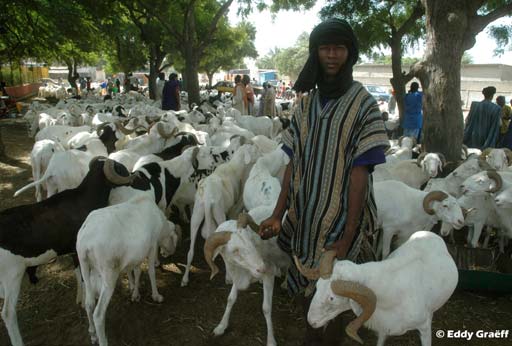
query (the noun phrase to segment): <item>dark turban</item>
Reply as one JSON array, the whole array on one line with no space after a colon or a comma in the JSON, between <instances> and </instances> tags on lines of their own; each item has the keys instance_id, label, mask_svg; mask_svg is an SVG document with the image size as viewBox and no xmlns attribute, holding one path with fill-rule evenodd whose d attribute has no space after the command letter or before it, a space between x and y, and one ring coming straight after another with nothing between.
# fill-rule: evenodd
<instances>
[{"instance_id":1,"label":"dark turban","mask_svg":"<svg viewBox=\"0 0 512 346\"><path fill-rule=\"evenodd\" d=\"M345 20L334 18L325 21L316 26L310 34L309 43L309 57L298 78L293 88L299 92L306 92L318 86L321 96L329 98L337 98L343 95L350 87L353 81L353 65L358 61L358 42L350 25ZM341 44L346 45L348 52L348 56L346 62L333 81L325 81L323 77L323 72L319 61L318 52L318 46L327 44Z\"/></svg>"},{"instance_id":2,"label":"dark turban","mask_svg":"<svg viewBox=\"0 0 512 346\"><path fill-rule=\"evenodd\" d=\"M493 86L488 86L482 90L483 95L488 98L494 97L493 96L496 92L497 91L495 87Z\"/></svg>"}]
</instances>

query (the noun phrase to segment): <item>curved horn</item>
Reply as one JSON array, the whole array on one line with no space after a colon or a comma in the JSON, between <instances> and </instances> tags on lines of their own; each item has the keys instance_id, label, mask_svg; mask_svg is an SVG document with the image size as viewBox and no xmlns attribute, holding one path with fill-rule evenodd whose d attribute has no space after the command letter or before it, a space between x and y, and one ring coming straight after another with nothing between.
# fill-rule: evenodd
<instances>
[{"instance_id":1,"label":"curved horn","mask_svg":"<svg viewBox=\"0 0 512 346\"><path fill-rule=\"evenodd\" d=\"M176 126L170 133L166 133L164 128L164 124L160 122L156 125L156 126L158 134L163 138L165 139L169 139L175 136L175 134L178 130L178 128Z\"/></svg>"},{"instance_id":2,"label":"curved horn","mask_svg":"<svg viewBox=\"0 0 512 346\"><path fill-rule=\"evenodd\" d=\"M122 176L118 174L115 170L115 161L110 159L107 159L104 164L103 171L107 180L116 185L124 185L129 184L133 181L134 177L133 175L129 174L129 176Z\"/></svg>"},{"instance_id":3,"label":"curved horn","mask_svg":"<svg viewBox=\"0 0 512 346\"><path fill-rule=\"evenodd\" d=\"M417 165L421 167L421 162L422 162L424 158L427 154L428 153L424 152L420 154L417 159Z\"/></svg>"},{"instance_id":4,"label":"curved horn","mask_svg":"<svg viewBox=\"0 0 512 346\"><path fill-rule=\"evenodd\" d=\"M318 280L320 276L320 273L318 268L307 268L303 265L302 264L296 255L293 256L294 262L299 272L305 277L310 280Z\"/></svg>"},{"instance_id":5,"label":"curved horn","mask_svg":"<svg viewBox=\"0 0 512 346\"><path fill-rule=\"evenodd\" d=\"M478 162L480 169L485 170L493 170L493 167L489 165L489 163L484 159L480 157L478 158Z\"/></svg>"},{"instance_id":6,"label":"curved horn","mask_svg":"<svg viewBox=\"0 0 512 346\"><path fill-rule=\"evenodd\" d=\"M430 215L434 215L434 211L430 206L431 202L436 201L441 201L447 198L448 196L445 192L439 191L431 191L424 197L423 202L423 208L426 213Z\"/></svg>"},{"instance_id":7,"label":"curved horn","mask_svg":"<svg viewBox=\"0 0 512 346\"><path fill-rule=\"evenodd\" d=\"M331 284L332 291L336 294L353 300L361 306L363 312L358 317L349 323L345 329L345 332L354 340L362 344L363 342L359 336L358 331L365 322L370 319L375 310L376 306L377 298L374 292L369 288L357 282L341 280L334 280Z\"/></svg>"},{"instance_id":8,"label":"curved horn","mask_svg":"<svg viewBox=\"0 0 512 346\"><path fill-rule=\"evenodd\" d=\"M414 148L417 144L417 138L415 137L410 137L412 140L412 148Z\"/></svg>"},{"instance_id":9,"label":"curved horn","mask_svg":"<svg viewBox=\"0 0 512 346\"><path fill-rule=\"evenodd\" d=\"M248 213L240 213L237 220L237 228L246 228L248 225L256 234L259 230L259 226Z\"/></svg>"},{"instance_id":10,"label":"curved horn","mask_svg":"<svg viewBox=\"0 0 512 346\"><path fill-rule=\"evenodd\" d=\"M89 163L89 170L90 170L96 161L101 160L107 160L107 158L103 156L97 156L93 158Z\"/></svg>"},{"instance_id":11,"label":"curved horn","mask_svg":"<svg viewBox=\"0 0 512 346\"><path fill-rule=\"evenodd\" d=\"M501 176L494 170L487 170L487 174L490 179L494 181L496 185L494 188L487 191L488 192L494 193L498 191L502 188L503 184L503 181Z\"/></svg>"},{"instance_id":12,"label":"curved horn","mask_svg":"<svg viewBox=\"0 0 512 346\"><path fill-rule=\"evenodd\" d=\"M119 129L119 131L125 135L129 135L136 131L134 130L129 130L124 127L121 121L117 121L113 124L115 124L117 129Z\"/></svg>"},{"instance_id":13,"label":"curved horn","mask_svg":"<svg viewBox=\"0 0 512 346\"><path fill-rule=\"evenodd\" d=\"M319 268L320 277L323 279L327 279L332 276L333 264L336 258L336 251L334 250L329 250L324 252L322 258L320 259Z\"/></svg>"},{"instance_id":14,"label":"curved horn","mask_svg":"<svg viewBox=\"0 0 512 346\"><path fill-rule=\"evenodd\" d=\"M486 160L487 157L493 149L494 148L487 148L485 149L481 152L480 157L481 159Z\"/></svg>"},{"instance_id":15,"label":"curved horn","mask_svg":"<svg viewBox=\"0 0 512 346\"><path fill-rule=\"evenodd\" d=\"M401 148L402 142L402 141L405 137L406 136L402 136L401 137L400 136L398 140L398 144Z\"/></svg>"},{"instance_id":16,"label":"curved horn","mask_svg":"<svg viewBox=\"0 0 512 346\"><path fill-rule=\"evenodd\" d=\"M199 164L199 163L197 159L197 156L199 152L199 147L195 147L193 150L191 160L192 158L192 165L195 171L196 169L197 171Z\"/></svg>"},{"instance_id":17,"label":"curved horn","mask_svg":"<svg viewBox=\"0 0 512 346\"><path fill-rule=\"evenodd\" d=\"M447 163L445 156L441 153L437 152L439 153L436 153L439 157L442 163L442 166L445 167Z\"/></svg>"},{"instance_id":18,"label":"curved horn","mask_svg":"<svg viewBox=\"0 0 512 346\"><path fill-rule=\"evenodd\" d=\"M215 251L218 247L226 244L230 240L231 236L231 232L223 231L219 231L221 232L216 232L209 236L205 242L204 247L204 257L212 272L210 277L210 281L219 271L218 267L215 265L213 257Z\"/></svg>"},{"instance_id":19,"label":"curved horn","mask_svg":"<svg viewBox=\"0 0 512 346\"><path fill-rule=\"evenodd\" d=\"M462 146L462 150L463 150L465 154L465 158L467 158L469 155L468 148L467 146L463 144Z\"/></svg>"},{"instance_id":20,"label":"curved horn","mask_svg":"<svg viewBox=\"0 0 512 346\"><path fill-rule=\"evenodd\" d=\"M504 151L507 157L508 165L508 166L512 165L512 150L511 150L507 148L503 148Z\"/></svg>"}]
</instances>

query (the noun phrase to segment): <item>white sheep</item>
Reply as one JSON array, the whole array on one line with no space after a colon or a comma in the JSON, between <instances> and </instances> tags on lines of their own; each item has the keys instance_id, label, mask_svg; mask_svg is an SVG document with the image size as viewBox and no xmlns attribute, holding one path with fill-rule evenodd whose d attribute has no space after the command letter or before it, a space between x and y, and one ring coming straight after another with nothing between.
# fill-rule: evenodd
<instances>
[{"instance_id":1,"label":"white sheep","mask_svg":"<svg viewBox=\"0 0 512 346\"><path fill-rule=\"evenodd\" d=\"M185 286L189 283L189 273L194 254L194 247L198 232L201 226L201 234L205 239L214 232L219 225L226 220L226 216L232 215L236 215L242 210L243 204L243 192L244 184L249 174L251 168L259 154L256 147L249 144L245 144L236 151L230 161L219 166L211 175L200 181L197 190L190 224L191 236L190 248L187 257L187 266L180 285Z\"/></svg>"},{"instance_id":2,"label":"white sheep","mask_svg":"<svg viewBox=\"0 0 512 346\"><path fill-rule=\"evenodd\" d=\"M458 280L458 270L441 237L431 232L422 231L416 233L402 246L393 252L385 261L356 264L347 260L332 262L333 256L326 256L319 271L307 274L312 278L319 278L316 285L316 290L308 312L308 323L315 328L321 327L344 311L352 310L358 317L348 324L345 330L350 337L362 344L358 331L362 325L376 332L378 337L377 346L383 346L387 336L401 335L416 328L419 332L422 346L431 346L431 325L434 312L443 306L455 290ZM298 263L299 268L304 272L302 265Z\"/></svg>"},{"instance_id":3,"label":"white sheep","mask_svg":"<svg viewBox=\"0 0 512 346\"><path fill-rule=\"evenodd\" d=\"M94 211L89 215L78 232L76 246L85 288L85 307L89 322L89 333L93 344L99 341L99 346L107 346L107 340L105 330L105 317L107 308L115 288L120 272L135 270L135 283L132 293L132 300L139 300L138 283L140 272L140 265L144 259L148 258L148 270L152 291L152 299L157 302L162 302L163 298L157 291L154 263L157 259L159 246L162 255L166 257L174 253L176 247L177 239L173 224L169 222L155 204L151 194L138 195L124 203L118 204ZM99 296L98 303L94 301Z\"/></svg>"},{"instance_id":4,"label":"white sheep","mask_svg":"<svg viewBox=\"0 0 512 346\"><path fill-rule=\"evenodd\" d=\"M378 219L377 224L382 230L382 240L379 244L383 258L387 257L390 251L391 243L393 236L397 235L401 244L415 232L424 230L428 231L440 220L450 224L454 227L458 229L464 226L464 220L463 211L454 197L440 191L425 192L420 190L414 189L398 181L387 181L385 182L379 182L374 184L375 199L378 212Z\"/></svg>"},{"instance_id":5,"label":"white sheep","mask_svg":"<svg viewBox=\"0 0 512 346\"><path fill-rule=\"evenodd\" d=\"M274 206L262 206L249 211L249 214L242 214L237 221L231 220L222 223L217 229L207 240L204 247L204 256L212 271L211 279L218 273L218 269L214 262L216 256L220 254L225 262L226 274L232 279L232 286L227 301L226 309L220 322L214 330L214 335L223 335L228 325L232 308L236 301L239 291L247 289L251 283L259 281L263 283L263 304L262 309L265 317L267 329L267 346L276 346L276 341L274 336L271 316L272 310L272 297L275 277L285 273L290 263L290 257L277 246L277 238L262 240L256 232L258 227L256 223L260 223L272 214Z\"/></svg>"},{"instance_id":6,"label":"white sheep","mask_svg":"<svg viewBox=\"0 0 512 346\"><path fill-rule=\"evenodd\" d=\"M50 140L42 140L34 143L31 153L30 157L32 169L33 179L34 181L38 181L44 175L52 157L56 152L60 152L64 151L64 147L60 144L54 141ZM36 185L36 190L35 194L37 203L43 199L42 192L43 188L47 192L46 181L41 184Z\"/></svg>"},{"instance_id":7,"label":"white sheep","mask_svg":"<svg viewBox=\"0 0 512 346\"><path fill-rule=\"evenodd\" d=\"M244 205L247 210L251 210L259 206L266 205L271 205L275 204L279 196L281 189L281 182L278 177L280 172L285 168L289 161L289 157L280 147L273 151L259 158L251 169L249 176L244 187L243 196Z\"/></svg>"}]
</instances>

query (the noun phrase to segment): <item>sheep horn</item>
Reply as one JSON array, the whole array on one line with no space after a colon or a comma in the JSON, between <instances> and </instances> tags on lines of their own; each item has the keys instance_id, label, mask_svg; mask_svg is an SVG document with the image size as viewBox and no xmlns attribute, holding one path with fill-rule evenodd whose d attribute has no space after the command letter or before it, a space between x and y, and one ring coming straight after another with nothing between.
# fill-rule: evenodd
<instances>
[{"instance_id":1,"label":"sheep horn","mask_svg":"<svg viewBox=\"0 0 512 346\"><path fill-rule=\"evenodd\" d=\"M463 152L464 151L466 159L469 155L468 148L467 146L463 144L462 147Z\"/></svg>"},{"instance_id":2,"label":"sheep horn","mask_svg":"<svg viewBox=\"0 0 512 346\"><path fill-rule=\"evenodd\" d=\"M125 135L129 135L136 131L134 130L129 130L124 127L121 121L117 121L114 123L119 131Z\"/></svg>"},{"instance_id":3,"label":"sheep horn","mask_svg":"<svg viewBox=\"0 0 512 346\"><path fill-rule=\"evenodd\" d=\"M211 272L210 281L219 271L218 267L215 265L213 256L217 248L221 246L226 244L231 238L231 232L223 231L219 231L221 232L216 232L209 236L205 242L204 247L204 256L206 261L210 268L212 273Z\"/></svg>"},{"instance_id":4,"label":"sheep horn","mask_svg":"<svg viewBox=\"0 0 512 346\"><path fill-rule=\"evenodd\" d=\"M430 215L434 215L434 210L430 207L430 203L434 201L441 201L447 198L448 196L447 194L441 191L431 191L424 197L423 202L423 208L426 213Z\"/></svg>"},{"instance_id":5,"label":"sheep horn","mask_svg":"<svg viewBox=\"0 0 512 346\"><path fill-rule=\"evenodd\" d=\"M508 166L512 165L512 150L511 150L507 148L503 148L504 151L507 157L508 164L507 164Z\"/></svg>"},{"instance_id":6,"label":"sheep horn","mask_svg":"<svg viewBox=\"0 0 512 346\"><path fill-rule=\"evenodd\" d=\"M118 174L115 170L115 161L113 160L107 159L104 164L103 171L107 180L116 185L122 185L131 184L134 178L134 176L130 174L127 176L122 176Z\"/></svg>"},{"instance_id":7,"label":"sheep horn","mask_svg":"<svg viewBox=\"0 0 512 346\"><path fill-rule=\"evenodd\" d=\"M329 250L324 252L322 257L320 260L319 267L320 277L323 279L327 279L332 276L333 265L336 258L336 251L334 250Z\"/></svg>"},{"instance_id":8,"label":"sheep horn","mask_svg":"<svg viewBox=\"0 0 512 346\"><path fill-rule=\"evenodd\" d=\"M401 136L400 138L399 136L398 142L398 146L400 146L400 148L402 144L402 140L406 137L405 136Z\"/></svg>"},{"instance_id":9,"label":"sheep horn","mask_svg":"<svg viewBox=\"0 0 512 346\"><path fill-rule=\"evenodd\" d=\"M478 162L480 169L485 170L493 170L493 169L486 160L479 157L478 160Z\"/></svg>"},{"instance_id":10,"label":"sheep horn","mask_svg":"<svg viewBox=\"0 0 512 346\"><path fill-rule=\"evenodd\" d=\"M412 138L412 143L413 141L412 145L412 149L413 148L417 145L417 138L415 137L409 137Z\"/></svg>"},{"instance_id":11,"label":"sheep horn","mask_svg":"<svg viewBox=\"0 0 512 346\"><path fill-rule=\"evenodd\" d=\"M194 145L185 145L181 150L181 154L186 150L189 148L194 147Z\"/></svg>"},{"instance_id":12,"label":"sheep horn","mask_svg":"<svg viewBox=\"0 0 512 346\"><path fill-rule=\"evenodd\" d=\"M487 148L485 149L481 152L480 157L481 159L486 160L487 157L493 149L494 148Z\"/></svg>"},{"instance_id":13,"label":"sheep horn","mask_svg":"<svg viewBox=\"0 0 512 346\"><path fill-rule=\"evenodd\" d=\"M502 188L503 184L503 181L501 176L494 170L487 170L487 174L490 179L494 181L496 185L494 188L487 191L488 192L494 193L498 191Z\"/></svg>"},{"instance_id":14,"label":"sheep horn","mask_svg":"<svg viewBox=\"0 0 512 346\"><path fill-rule=\"evenodd\" d=\"M374 292L368 287L356 282L341 280L335 280L331 282L331 290L337 295L345 297L353 300L361 306L362 312L358 317L349 323L345 329L345 331L351 338L360 343L363 344L362 339L358 336L358 331L365 322L370 319L375 310L376 306L377 298Z\"/></svg>"},{"instance_id":15,"label":"sheep horn","mask_svg":"<svg viewBox=\"0 0 512 346\"><path fill-rule=\"evenodd\" d=\"M436 153L439 157L442 163L442 165L444 168L447 164L447 161L445 157L442 153Z\"/></svg>"},{"instance_id":16,"label":"sheep horn","mask_svg":"<svg viewBox=\"0 0 512 346\"><path fill-rule=\"evenodd\" d=\"M466 219L466 218L470 213L476 209L477 208L471 208L467 209L462 207L461 208L463 215L464 219Z\"/></svg>"},{"instance_id":17,"label":"sheep horn","mask_svg":"<svg viewBox=\"0 0 512 346\"><path fill-rule=\"evenodd\" d=\"M240 213L237 220L237 228L246 228L248 225L256 234L259 230L259 226L254 220L249 213Z\"/></svg>"},{"instance_id":18,"label":"sheep horn","mask_svg":"<svg viewBox=\"0 0 512 346\"><path fill-rule=\"evenodd\" d=\"M422 162L424 158L427 154L428 153L424 152L420 154L417 159L417 165L421 167L421 162Z\"/></svg>"},{"instance_id":19,"label":"sheep horn","mask_svg":"<svg viewBox=\"0 0 512 346\"><path fill-rule=\"evenodd\" d=\"M160 122L156 125L157 127L157 131L161 137L165 139L169 139L175 136L175 134L178 130L178 128L176 126L170 133L166 133L164 129L164 124Z\"/></svg>"},{"instance_id":20,"label":"sheep horn","mask_svg":"<svg viewBox=\"0 0 512 346\"><path fill-rule=\"evenodd\" d=\"M97 156L93 158L89 163L89 170L93 169L92 168L92 167L96 161L101 160L107 160L107 158L103 156Z\"/></svg>"},{"instance_id":21,"label":"sheep horn","mask_svg":"<svg viewBox=\"0 0 512 346\"><path fill-rule=\"evenodd\" d=\"M320 273L318 268L307 268L303 265L302 264L296 255L293 256L294 262L298 270L303 276L312 281L314 280L318 280L320 276Z\"/></svg>"},{"instance_id":22,"label":"sheep horn","mask_svg":"<svg viewBox=\"0 0 512 346\"><path fill-rule=\"evenodd\" d=\"M192 165L195 171L196 170L198 169L199 163L197 159L197 156L199 152L199 147L195 147L193 150L192 155Z\"/></svg>"}]
</instances>

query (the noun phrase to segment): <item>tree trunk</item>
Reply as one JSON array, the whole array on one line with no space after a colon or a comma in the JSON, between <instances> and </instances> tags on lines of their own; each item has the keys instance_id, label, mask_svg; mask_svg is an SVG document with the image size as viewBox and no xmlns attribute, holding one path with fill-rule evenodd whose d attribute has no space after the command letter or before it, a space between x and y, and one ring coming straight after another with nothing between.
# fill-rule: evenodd
<instances>
[{"instance_id":1,"label":"tree trunk","mask_svg":"<svg viewBox=\"0 0 512 346\"><path fill-rule=\"evenodd\" d=\"M452 0L448 1L430 0L423 0L426 13L426 28L427 34L425 60L419 64L417 75L421 82L424 93L423 102L424 115L423 122L423 141L425 150L429 152L440 152L444 154L448 161L460 161L463 136L463 120L460 91L461 87L460 73L461 67L461 60L465 49L464 44L469 20L466 8L466 0Z\"/></svg>"},{"instance_id":2,"label":"tree trunk","mask_svg":"<svg viewBox=\"0 0 512 346\"><path fill-rule=\"evenodd\" d=\"M404 98L406 93L405 86L407 81L403 74L402 69L402 48L401 37L399 38L392 38L391 47L392 70L393 78L391 78L390 82L394 90L397 107L399 114L399 121L400 127L403 123L403 119L405 112L405 105Z\"/></svg>"},{"instance_id":3,"label":"tree trunk","mask_svg":"<svg viewBox=\"0 0 512 346\"><path fill-rule=\"evenodd\" d=\"M185 63L185 72L184 79L188 96L188 100L190 106L193 103L200 104L199 90L198 67L198 58L192 49L188 47L185 52L186 56Z\"/></svg>"},{"instance_id":4,"label":"tree trunk","mask_svg":"<svg viewBox=\"0 0 512 346\"><path fill-rule=\"evenodd\" d=\"M151 44L149 49L150 49L149 59L150 65L150 69L148 79L149 95L150 99L155 100L156 98L156 80L158 76L158 67L160 66L155 66L156 54L156 49L154 45L155 44Z\"/></svg>"},{"instance_id":5,"label":"tree trunk","mask_svg":"<svg viewBox=\"0 0 512 346\"><path fill-rule=\"evenodd\" d=\"M206 73L208 80L208 85L210 89L212 88L214 72L210 72L206 71Z\"/></svg>"},{"instance_id":6,"label":"tree trunk","mask_svg":"<svg viewBox=\"0 0 512 346\"><path fill-rule=\"evenodd\" d=\"M78 78L77 77L77 63L74 59L70 59L72 60L66 62L68 69L68 81L70 84L72 89L76 89L77 91L77 87L76 82Z\"/></svg>"}]
</instances>

